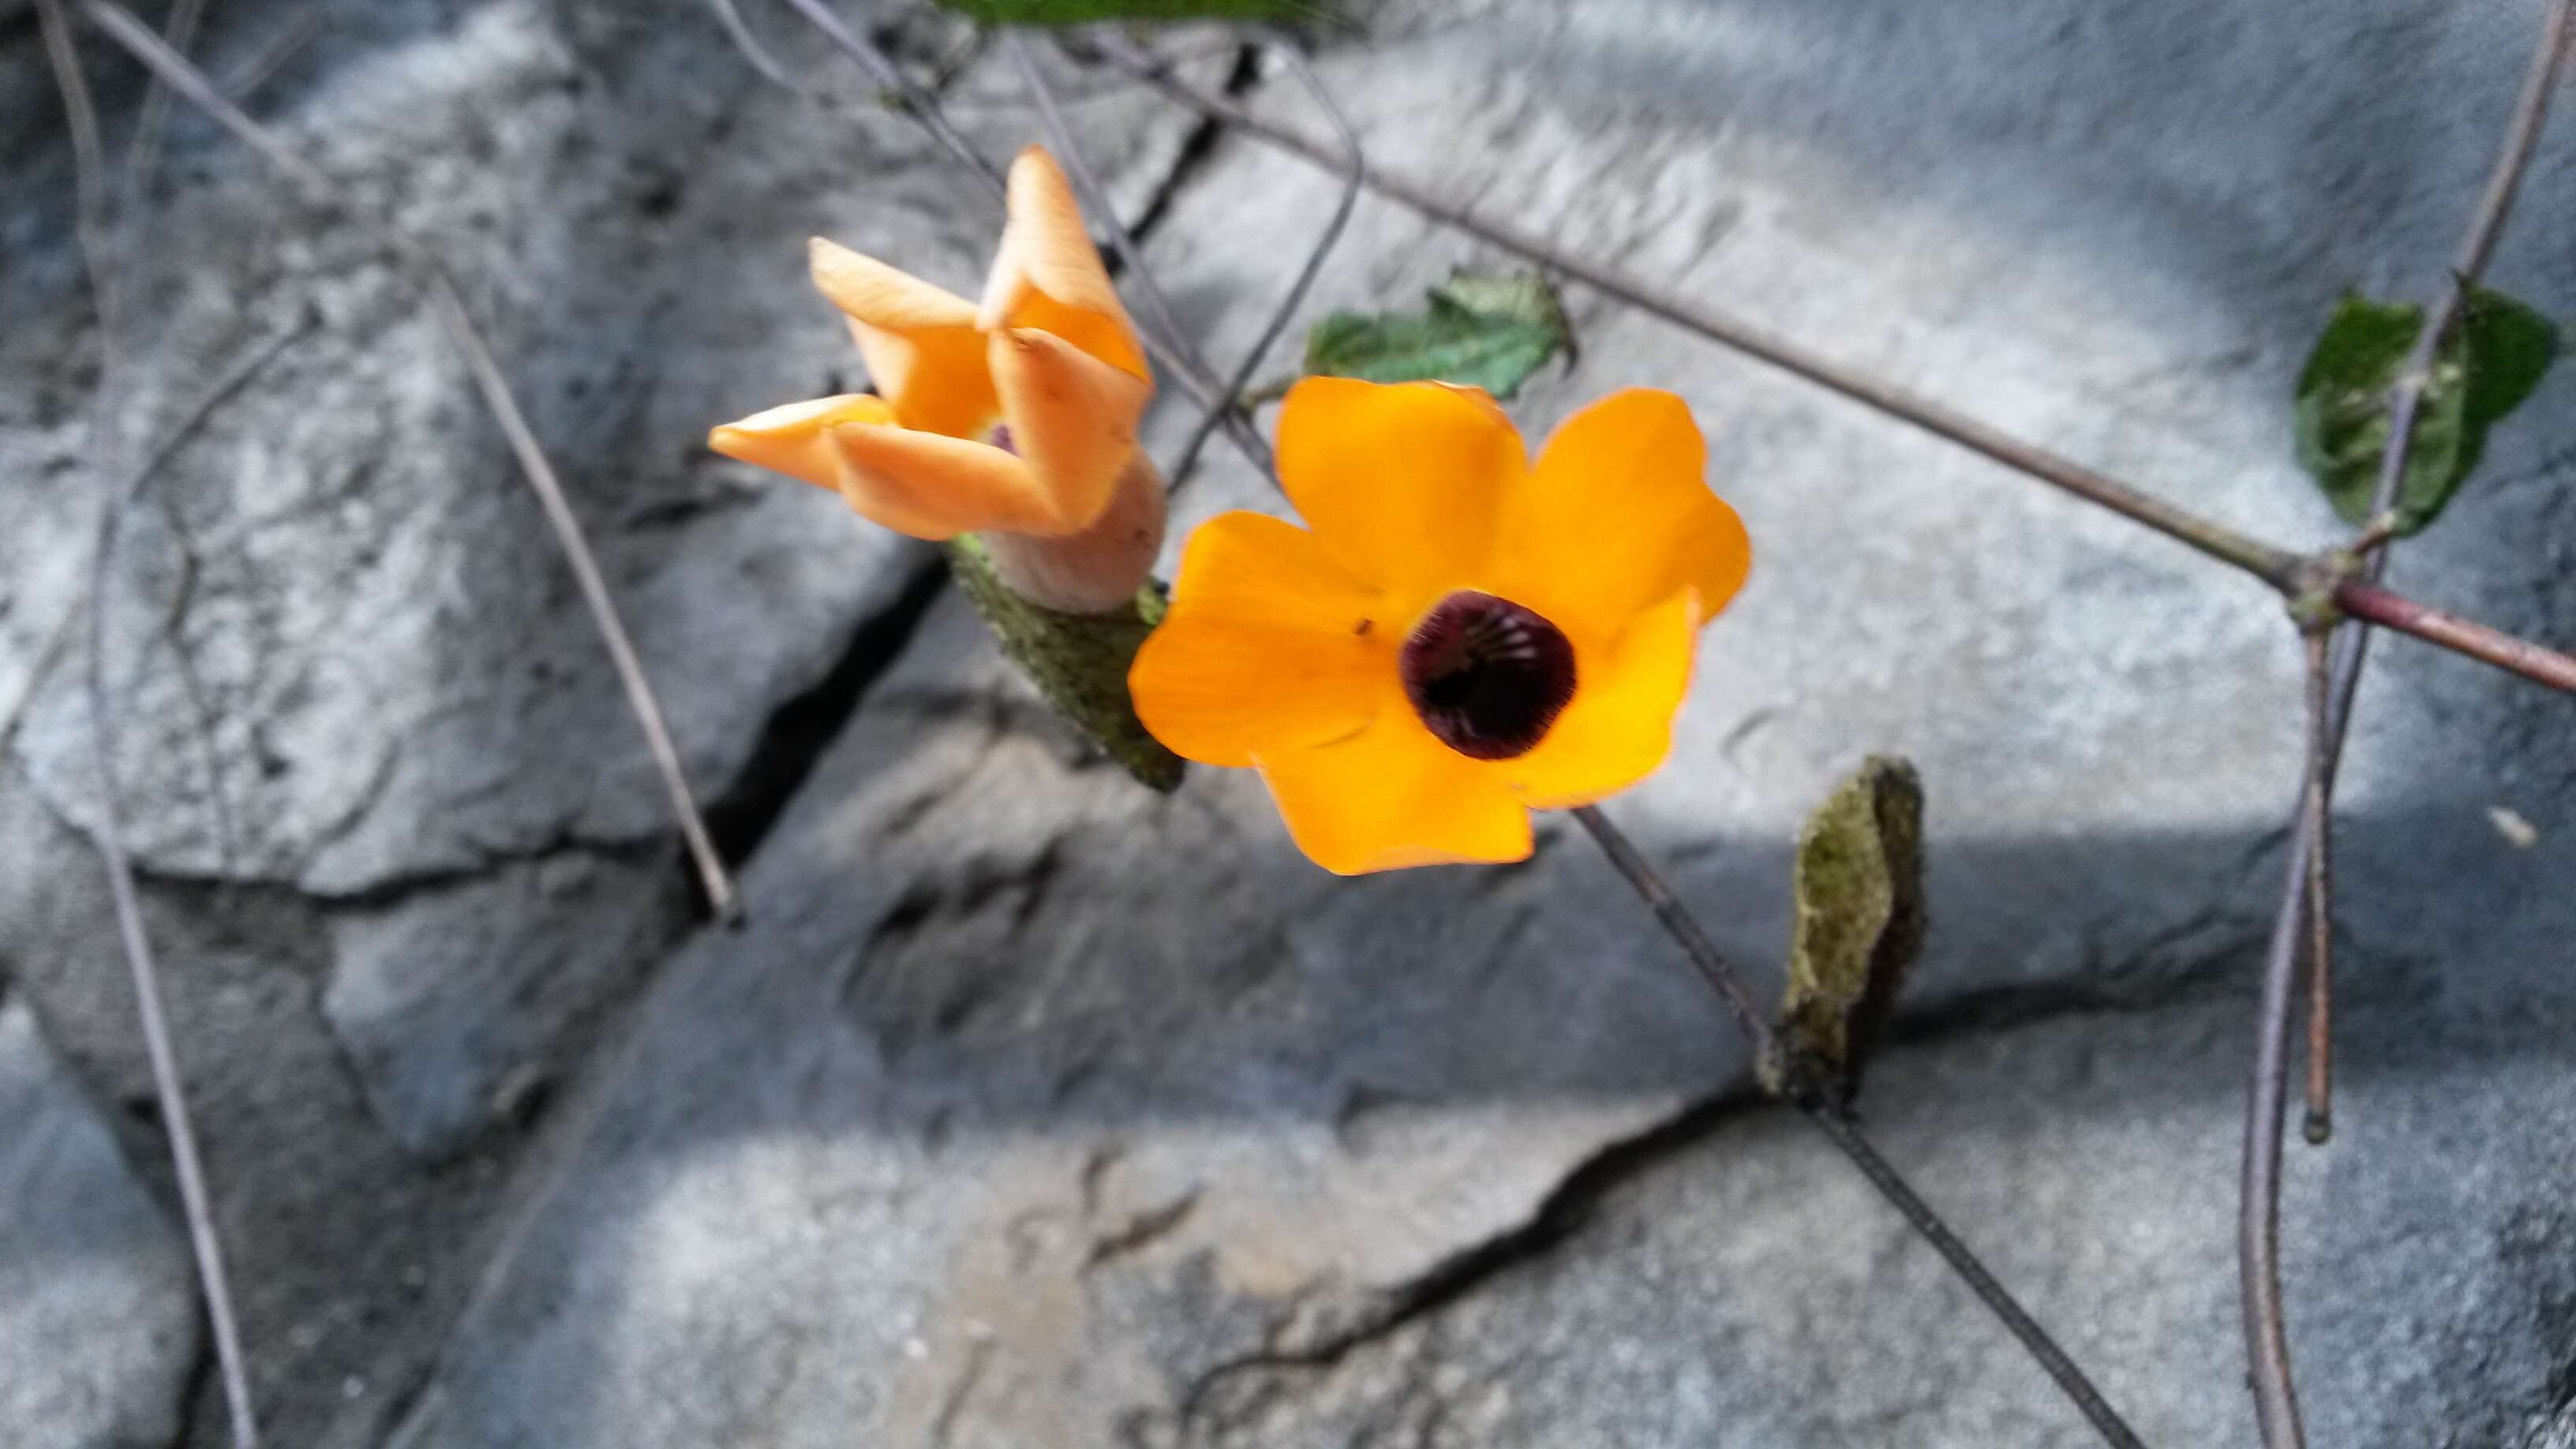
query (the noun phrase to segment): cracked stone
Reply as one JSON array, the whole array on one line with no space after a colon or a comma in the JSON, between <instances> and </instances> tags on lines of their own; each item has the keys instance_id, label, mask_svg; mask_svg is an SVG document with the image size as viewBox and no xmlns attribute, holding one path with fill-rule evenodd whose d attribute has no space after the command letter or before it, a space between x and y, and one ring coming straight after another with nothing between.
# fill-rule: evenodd
<instances>
[{"instance_id":1,"label":"cracked stone","mask_svg":"<svg viewBox=\"0 0 2576 1449\"><path fill-rule=\"evenodd\" d=\"M801 1443L1079 1444L2044 1443L2068 1439L2068 1411L1841 1165L1785 1118L1723 1114L1696 1147L1654 1144L1744 1067L1718 1011L1584 842L1551 829L1527 867L1330 880L1294 854L1254 778L1210 769L1168 801L1137 792L1070 742L948 600L823 758L750 869L751 928L692 943L643 1009L633 1058L461 1329L407 1445ZM2261 591L2067 500L1578 293L1583 360L1518 404L1530 430L1631 382L1679 388L1711 428L1714 480L1744 510L1761 554L1748 592L1709 633L1671 768L1615 809L1664 861L1728 954L1774 981L1797 821L1862 752L1906 753L1926 775L1933 926L1884 1077L1862 1100L1897 1155L2163 1442L2200 1442L2241 1427L2229 1228L2243 1001L2297 767L2297 650ZM2329 26L2232 8L2189 23L2057 10L1985 18L1886 6L1868 45L1806 14L1635 1L1604 10L1482 5L1474 27L1420 19L1323 59L1382 167L1419 176L2252 528L2296 540L2332 526L2289 456L2281 397L2336 289L2445 255L2510 96L2522 27L2392 1ZM2545 1404L2565 1321L2505 1247L2550 1232L2570 1099L2545 1040L2571 1023L2564 902L2565 718L2490 672L2395 646L2382 651L2347 775L2347 1133L2293 1185L2294 1330L2353 1442L2418 1442L2445 1421L2508 1426ZM1334 190L1306 165L1227 139L1177 188L1151 245L1164 281L1222 359L1248 342ZM2517 485L2470 498L2407 567L2463 580L2500 622L2549 634L2576 611L2535 548L2559 489ZM1372 200L1311 308L1397 305L1486 248ZM2534 247L2567 204L2537 188L2498 281L2576 306ZM2565 410L2522 415L2496 476L2566 478ZM1280 504L1219 448L1188 512ZM2404 95L2343 55L2394 32L2423 43ZM2029 125L1998 114L1992 56L2049 79ZM2506 797L2544 828L2538 853L2509 852L2483 814ZM2492 92L2492 104L2421 139L2421 96ZM1191 420L1167 395L1147 435L1167 455ZM1254 102L1311 127L1302 96L1271 82ZM2313 86L2271 83L2288 52L2322 68ZM1546 1273L1578 1317L1523 1286Z\"/></svg>"},{"instance_id":2,"label":"cracked stone","mask_svg":"<svg viewBox=\"0 0 2576 1449\"><path fill-rule=\"evenodd\" d=\"M582 936L590 895L550 854L638 854L660 837L628 726L500 457L373 259L297 224L277 240L340 309L379 328L364 356L281 362L276 381L338 410L286 443L215 427L173 469L201 573L187 637L221 706L217 777L238 782L237 874L304 891L218 913L182 881L154 887L239 1123L257 1339L306 1433L405 1446L2071 1443L2068 1411L1858 1183L1793 1121L1766 1112L1686 1112L1741 1082L1742 1056L1670 948L1578 835L1513 868L1356 881L1316 873L1287 843L1257 781L1196 771L1178 798L1103 769L999 663L952 597L788 797L744 875L752 922L634 970ZM1739 604L1709 632L1672 768L1614 806L1726 948L1772 985L1786 936L1790 842L1824 789L1869 751L1922 766L1934 926L1891 1047L1862 1105L1891 1151L2158 1443L2244 1437L2229 1217L2245 983L2295 782L2297 654L2260 591L2163 542L1584 294L1569 297L1587 347L1515 405L1533 434L1591 396L1634 382L1676 387L1713 433L1713 477L1751 522L1761 552ZM1419 6L1322 60L1373 161L1561 237L2158 490L2290 543L2335 526L2287 456L2288 380L2341 287L2428 284L2478 184L2528 42L2526 17L2376 0L2325 18L2228 1L2179 13L1647 1ZM757 259L814 228L972 289L990 229L971 192L901 125L819 115L749 86L697 6L668 18L505 1L356 20L273 107L372 191L440 228L508 304L499 339L533 379L658 672L695 699L680 733L719 781L780 704L829 671L878 568L829 500L674 464L709 415L777 400L777 363L851 365L794 278ZM2341 1136L2297 1151L2286 1214L2295 1348L2323 1442L2503 1442L2563 1404L2571 1329L2563 1242L2576 932L2560 887L2576 863L2565 704L2394 641L2362 696L2341 835L2346 955ZM2567 368L2492 442L2491 485L2407 548L2400 583L2545 639L2576 634L2564 549L2570 446ZM1332 201L1332 183L1237 139L1201 154L1151 241L1159 273L1219 360L1247 344ZM143 647L168 547L139 520L125 658L149 861L194 873L210 858L192 718ZM85 512L75 489L0 493L0 689L31 672ZM1313 307L1397 305L1489 248L1366 203ZM0 463L71 478L85 363L77 347L1 342ZM2576 312L2576 277L2552 267L2571 195L2546 149L2495 281L2554 313ZM535 1090L551 1102L528 1145L488 1127L432 1172L376 1119L435 1125ZM82 810L76 710L51 693L18 754L47 781L45 825ZM651 976L629 1048L583 1074L574 997ZM89 978L61 969L34 984L75 1060L119 1060ZM282 622L364 617L381 637L246 672ZM477 903L509 901L451 989L407 969ZM71 267L58 244L0 283L76 336ZM1181 522L1229 505L1277 508L1221 445ZM1 47L0 108L49 126L31 45ZM660 231L602 198L622 164L758 156L634 179L634 209L672 197ZM1188 124L1149 130L1121 184L1140 205ZM381 118L418 101L440 139L415 175ZM775 595L754 611L720 603L775 542ZM181 196L210 237L266 201ZM1167 459L1190 420L1168 391L1148 441ZM1305 100L1273 80L1252 101L1313 130ZM359 437L358 459L317 473L305 443ZM2506 802L2541 831L2516 851L2487 822ZM60 190L59 144L9 173ZM1027 116L998 104L971 119L1016 144ZM314 576L310 609L248 567Z\"/></svg>"},{"instance_id":3,"label":"cracked stone","mask_svg":"<svg viewBox=\"0 0 2576 1449\"><path fill-rule=\"evenodd\" d=\"M196 1295L185 1238L126 1165L114 1137L63 1063L48 1047L25 1000L0 997L0 1149L0 1404L0 1417L17 1443L91 1449L173 1442L201 1337Z\"/></svg>"}]
</instances>

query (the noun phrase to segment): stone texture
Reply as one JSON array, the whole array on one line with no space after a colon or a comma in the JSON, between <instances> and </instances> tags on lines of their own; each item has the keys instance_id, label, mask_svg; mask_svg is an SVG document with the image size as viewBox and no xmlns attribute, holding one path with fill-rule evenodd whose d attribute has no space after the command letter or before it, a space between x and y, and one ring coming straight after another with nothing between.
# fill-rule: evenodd
<instances>
[{"instance_id":1,"label":"stone texture","mask_svg":"<svg viewBox=\"0 0 2576 1449\"><path fill-rule=\"evenodd\" d=\"M150 641L179 577L146 509L119 631L154 912L195 1044L263 1381L302 1443L429 1446L1944 1444L2084 1443L2072 1412L1823 1143L1743 1096L1743 1060L1712 1004L1583 839L1555 823L1528 866L1334 881L1294 854L1254 779L1210 769L1156 798L1088 755L1005 669L954 597L920 615L905 555L693 451L702 426L850 366L792 272L792 242L817 226L971 287L987 223L926 143L889 118L820 114L752 85L696 4L645 13L493 2L350 18L270 99L271 113L458 249L590 512L698 772L737 808L749 925L688 935L655 795L550 552L415 309L350 237L266 210L229 146L179 133L172 205L222 258L287 248L327 319L162 479L203 555L183 637L221 707L211 752L239 837L225 863L192 716ZM1530 432L1628 383L1681 390L1712 431L1712 475L1755 530L1755 581L1707 638L1672 768L1614 807L1765 991L1786 935L1790 841L1802 812L1864 752L1906 753L1927 779L1932 938L1863 1105L1889 1150L2157 1444L2246 1441L2231 1225L2248 994L2297 762L2297 650L2261 589L2080 505L1577 290L1582 359L1514 404ZM2285 543L2336 529L2287 458L2289 380L2338 289L2426 286L2475 195L2539 14L2404 1L2163 9L1617 2L1405 6L1321 60L1372 158ZM2378 648L2345 780L2341 1135L2293 1158L2284 1222L2293 1333L2317 1443L2548 1444L2576 1367L2576 1280L2566 1266L2576 794L2566 701L2401 641ZM1120 97L1082 102L1176 301L1222 359L1248 342L1333 200L1328 177L1238 139L1197 150ZM83 820L79 720L58 682L39 691L0 813L0 948L84 1076L125 1100L140 1080ZM2566 537L2576 373L2563 368L2493 441L2481 480L2397 566L2400 585L2542 638L2576 638ZM59 488L9 495L0 704L31 674L84 510ZM1309 309L1400 304L1486 247L1370 200ZM15 475L69 478L86 362L13 339L0 442ZM2576 316L2570 140L2550 139L2494 280L2547 310ZM59 213L9 209L13 289L77 332ZM1178 520L1278 501L1218 446ZM989 60L960 82L995 153L1030 130ZM32 46L10 44L0 119L35 117ZM1250 103L1316 129L1293 85L1258 77ZM1191 420L1167 393L1148 440L1167 459ZM59 192L58 143L9 166ZM2521 849L2488 821L2501 804L2540 831ZM896 40L937 51L954 33L907 18ZM361 647L324 626L381 618Z\"/></svg>"},{"instance_id":2,"label":"stone texture","mask_svg":"<svg viewBox=\"0 0 2576 1449\"><path fill-rule=\"evenodd\" d=\"M186 1243L130 1171L87 1097L43 1039L24 1000L0 998L0 1120L10 1124L0 1143L0 1280L0 1411L14 1442L77 1449L110 1449L172 1442L198 1344L199 1320Z\"/></svg>"},{"instance_id":3,"label":"stone texture","mask_svg":"<svg viewBox=\"0 0 2576 1449\"><path fill-rule=\"evenodd\" d=\"M661 786L553 541L415 284L364 232L277 185L232 139L175 110L127 268L112 374L124 465L180 436L125 528L107 619L126 813L239 1278L264 1424L281 1443L371 1443L414 1391L526 1180L543 1179L545 1115L694 916ZM996 220L943 155L852 85L846 61L806 45L787 58L830 95L818 102L767 87L730 53L707 7L368 2L215 6L195 53L220 78L282 55L246 104L368 209L420 234L449 262L587 527L724 850L746 853L915 617L936 570L931 552L860 525L836 501L714 457L702 444L713 421L862 380L845 332L802 277L803 237L822 231L970 292L980 283ZM70 228L71 156L29 9L0 15L0 257L0 758L0 960L41 1003L66 1055L128 1109L129 1153L150 1178L161 1151L89 829L96 822L77 612L100 484L88 432L102 355ZM1124 205L1148 213L1196 123L1132 96L1084 103L1076 119ZM934 10L868 6L862 22L916 66L960 54L964 28ZM966 127L995 156L1027 139L1005 68L987 59L956 82L981 111ZM86 45L112 151L121 153L141 92L130 64ZM284 337L273 359L193 430L179 424L219 373ZM199 1379L190 1433L219 1437L210 1379Z\"/></svg>"}]
</instances>

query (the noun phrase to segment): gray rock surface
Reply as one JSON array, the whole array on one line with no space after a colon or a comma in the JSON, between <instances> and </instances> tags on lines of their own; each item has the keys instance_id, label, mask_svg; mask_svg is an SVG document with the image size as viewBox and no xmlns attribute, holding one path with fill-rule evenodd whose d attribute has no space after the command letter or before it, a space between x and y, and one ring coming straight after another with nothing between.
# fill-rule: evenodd
<instances>
[{"instance_id":1,"label":"gray rock surface","mask_svg":"<svg viewBox=\"0 0 2576 1449\"><path fill-rule=\"evenodd\" d=\"M795 272L794 243L818 228L971 288L990 222L929 145L890 116L813 110L750 79L704 9L487 4L343 9L264 110L457 256L568 475L745 877L746 928L696 932L640 747L529 506L404 285L348 231L275 210L230 144L178 127L159 229L207 240L145 268L171 333L129 341L145 413L166 419L235 346L243 297L315 297L325 319L173 461L135 527L115 628L136 814L265 1396L290 1443L428 1446L2082 1444L2082 1422L1824 1143L1744 1095L1743 1055L1710 1002L1581 836L1552 823L1526 867L1332 880L1295 855L1254 779L1210 769L1156 798L1083 752L905 552L698 449L706 422L856 374ZM2264 591L2078 504L1578 291L1582 359L1514 403L1531 435L1602 391L1647 382L1688 396L1759 551L1752 586L1708 635L1672 767L1614 807L1764 990L1786 935L1789 842L1801 813L1863 752L1907 753L1927 778L1933 935L1864 1106L1884 1145L2156 1444L2248 1442L2231 1227L2248 995L2297 764L2298 652ZM2335 534L2287 453L2289 381L2337 291L2427 286L2475 196L2539 12L2212 3L2183 10L1609 1L1408 6L1321 58L1372 159L2286 544ZM2530 687L2400 641L2377 649L2344 786L2340 1136L2293 1155L2284 1222L2293 1339L2317 1444L2547 1445L2576 1373L2576 1060L2574 716ZM143 1079L93 859L78 702L41 645L76 585L89 336L62 229L63 157L31 44L8 41L0 114L50 138L9 165L7 295L54 338L1 340L0 464L81 486L1 491L0 708L37 685L0 794L0 952L81 1076L130 1101ZM1222 360L1249 342L1334 195L1317 170L1116 94L1079 108L1178 305ZM2576 639L2568 530L2576 370L2562 369L2493 441L2478 485L2398 563L2399 584L2540 638ZM1487 247L1371 199L1309 308L1400 305ZM2559 317L2576 316L2576 141L2547 142L2494 280ZM958 114L995 155L1029 136L1005 65L965 72ZM1276 498L1219 447L1178 520ZM1258 75L1249 103L1320 130L1294 86ZM938 53L955 32L890 7L894 44ZM282 13L253 6L207 52L246 54ZM1191 420L1168 391L1148 440L1167 459ZM2500 805L2539 828L2525 849L2489 823ZM199 726L172 637L213 705Z\"/></svg>"},{"instance_id":2,"label":"gray rock surface","mask_svg":"<svg viewBox=\"0 0 2576 1449\"><path fill-rule=\"evenodd\" d=\"M0 1151L0 1189L8 1208L0 1216L0 1415L14 1442L97 1449L170 1442L179 1424L182 1390L197 1353L197 1310L186 1243L124 1163L115 1140L84 1093L43 1039L30 1008L19 998L0 998Z\"/></svg>"}]
</instances>

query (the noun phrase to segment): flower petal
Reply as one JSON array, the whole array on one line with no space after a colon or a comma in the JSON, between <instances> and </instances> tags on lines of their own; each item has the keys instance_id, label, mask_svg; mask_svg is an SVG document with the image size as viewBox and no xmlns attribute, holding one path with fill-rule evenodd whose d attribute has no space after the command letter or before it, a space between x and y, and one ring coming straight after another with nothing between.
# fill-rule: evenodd
<instances>
[{"instance_id":1,"label":"flower petal","mask_svg":"<svg viewBox=\"0 0 2576 1449\"><path fill-rule=\"evenodd\" d=\"M1661 390L1629 389L1611 395L1574 413L1545 442L1527 480L1503 508L1493 565L1502 593L1544 613L1580 641L1615 637L1634 615L1686 587L1697 590L1702 621L1723 609L1745 579L1752 554L1738 515L1704 481L1706 446L1683 401Z\"/></svg>"},{"instance_id":2,"label":"flower petal","mask_svg":"<svg viewBox=\"0 0 2576 1449\"><path fill-rule=\"evenodd\" d=\"M1318 865L1343 875L1442 863L1518 861L1531 854L1532 838L1528 814L1507 786L1486 768L1438 744L1409 713L1388 712L1349 740L1255 756L1294 842Z\"/></svg>"},{"instance_id":3,"label":"flower petal","mask_svg":"<svg viewBox=\"0 0 2576 1449\"><path fill-rule=\"evenodd\" d=\"M1267 515L1238 511L1219 515L1195 529L1184 550L1168 615L1141 647L1128 682L1139 718L1156 738L1184 758L1227 767L1249 766L1256 750L1287 750L1353 735L1383 711L1404 711L1394 656L1393 622L1378 616L1383 596L1353 576L1308 531Z\"/></svg>"},{"instance_id":4,"label":"flower petal","mask_svg":"<svg viewBox=\"0 0 2576 1449\"><path fill-rule=\"evenodd\" d=\"M1278 468L1285 491L1318 535L1360 575L1426 603L1443 591L1476 583L1484 571L1502 498L1519 484L1527 463L1520 439L1500 410L1482 395L1433 383L1377 384L1337 377L1308 377L1289 390L1278 425Z\"/></svg>"},{"instance_id":5,"label":"flower petal","mask_svg":"<svg viewBox=\"0 0 2576 1449\"><path fill-rule=\"evenodd\" d=\"M1493 765L1532 809L1568 808L1593 802L1633 785L1659 766L1670 751L1673 721L1689 685L1700 615L1694 590L1687 587L1637 616L1605 647L1589 647L1577 640L1577 693L1538 746L1525 755Z\"/></svg>"},{"instance_id":6,"label":"flower petal","mask_svg":"<svg viewBox=\"0 0 2576 1449\"><path fill-rule=\"evenodd\" d=\"M907 426L963 438L980 439L999 411L973 304L941 288L819 237L809 242L810 265L815 286L845 314L875 386Z\"/></svg>"},{"instance_id":7,"label":"flower petal","mask_svg":"<svg viewBox=\"0 0 2576 1449\"><path fill-rule=\"evenodd\" d=\"M1046 492L1053 525L1032 531L1060 534L1077 530L1097 519L1111 500L1119 474L1136 451L1136 427L1151 393L1150 385L1081 351L1063 339L1042 331L1014 329L991 335L988 345L989 371L1013 447Z\"/></svg>"},{"instance_id":8,"label":"flower petal","mask_svg":"<svg viewBox=\"0 0 2576 1449\"><path fill-rule=\"evenodd\" d=\"M1029 327L1053 333L1090 355L1139 379L1151 377L1133 326L1098 254L1068 179L1045 149L1030 145L1014 161L1007 179L1007 222L976 320L985 331Z\"/></svg>"},{"instance_id":9,"label":"flower petal","mask_svg":"<svg viewBox=\"0 0 2576 1449\"><path fill-rule=\"evenodd\" d=\"M841 465L837 486L854 509L884 526L915 537L937 541L965 532L994 529L1016 532L1057 532L1051 498L1022 459L997 446L886 424L851 423L835 427L829 434Z\"/></svg>"},{"instance_id":10,"label":"flower petal","mask_svg":"<svg viewBox=\"0 0 2576 1449\"><path fill-rule=\"evenodd\" d=\"M711 430L708 446L726 456L777 471L826 489L839 491L841 470L839 453L830 436L831 428L840 423L886 424L894 420L893 410L881 397L865 394L845 394L775 407Z\"/></svg>"}]
</instances>

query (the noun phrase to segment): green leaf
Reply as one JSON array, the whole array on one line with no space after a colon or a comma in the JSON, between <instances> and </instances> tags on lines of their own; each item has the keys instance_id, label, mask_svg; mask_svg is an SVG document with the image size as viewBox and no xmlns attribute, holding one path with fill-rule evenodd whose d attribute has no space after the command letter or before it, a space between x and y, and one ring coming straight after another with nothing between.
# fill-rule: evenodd
<instances>
[{"instance_id":1,"label":"green leaf","mask_svg":"<svg viewBox=\"0 0 2576 1449\"><path fill-rule=\"evenodd\" d=\"M2555 356L2556 330L2544 316L2502 294L2472 289L2463 319L2438 351L2418 409L2398 494L2399 532L2413 533L2432 521L2457 491L2482 454L2486 430L2527 398ZM2299 377L2294 415L2298 456L2344 519L2366 523L2390 432L2389 394L2423 325L2420 306L2382 303L2349 292L2339 304Z\"/></svg>"},{"instance_id":2,"label":"green leaf","mask_svg":"<svg viewBox=\"0 0 2576 1449\"><path fill-rule=\"evenodd\" d=\"M1137 649L1163 618L1167 596L1159 583L1149 580L1126 611L1107 615L1077 615L1052 610L1025 600L1000 583L984 545L968 534L951 541L947 550L954 577L993 629L1006 655L1037 684L1044 697L1141 783L1167 793L1180 784L1186 764L1145 731L1134 710L1126 679Z\"/></svg>"},{"instance_id":3,"label":"green leaf","mask_svg":"<svg viewBox=\"0 0 2576 1449\"><path fill-rule=\"evenodd\" d=\"M1510 398L1525 379L1558 352L1574 349L1570 328L1555 290L1537 273L1487 274L1461 270L1430 292L1425 313L1331 314L1310 329L1305 364L1306 374L1345 376L1380 382L1430 380L1481 387L1499 398Z\"/></svg>"},{"instance_id":4,"label":"green leaf","mask_svg":"<svg viewBox=\"0 0 2576 1449\"><path fill-rule=\"evenodd\" d=\"M1795 926L1780 1027L1791 1060L1762 1063L1763 1075L1775 1092L1811 1072L1847 1102L1858 1090L1863 1062L1891 1010L1903 977L1922 943L1925 925L1921 840L1922 787L1915 768L1902 758L1871 756L1810 815L1799 838L1795 870Z\"/></svg>"},{"instance_id":5,"label":"green leaf","mask_svg":"<svg viewBox=\"0 0 2576 1449\"><path fill-rule=\"evenodd\" d=\"M988 25L1048 25L1065 26L1116 21L1181 21L1206 18L1250 22L1294 22L1333 17L1332 8L1311 0L937 0L943 7Z\"/></svg>"}]
</instances>

